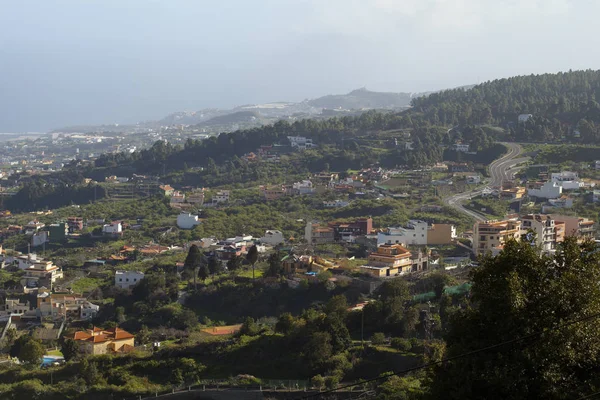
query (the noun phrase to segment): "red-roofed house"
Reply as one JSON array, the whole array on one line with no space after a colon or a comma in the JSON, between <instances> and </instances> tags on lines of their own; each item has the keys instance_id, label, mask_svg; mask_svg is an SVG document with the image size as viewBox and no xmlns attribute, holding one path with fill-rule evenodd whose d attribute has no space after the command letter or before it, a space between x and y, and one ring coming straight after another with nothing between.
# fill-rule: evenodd
<instances>
[{"instance_id":1,"label":"red-roofed house","mask_svg":"<svg viewBox=\"0 0 600 400\"><path fill-rule=\"evenodd\" d=\"M134 335L122 329L117 327L104 330L95 326L93 329L75 332L72 336L66 337L74 340L79 346L81 353L96 355L101 354L124 353L132 351L135 345Z\"/></svg>"}]
</instances>

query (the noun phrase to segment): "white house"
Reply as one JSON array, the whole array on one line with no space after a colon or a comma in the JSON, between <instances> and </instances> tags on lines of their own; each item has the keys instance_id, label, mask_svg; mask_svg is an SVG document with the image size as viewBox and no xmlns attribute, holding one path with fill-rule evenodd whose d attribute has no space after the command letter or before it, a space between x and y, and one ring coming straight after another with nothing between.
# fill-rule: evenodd
<instances>
[{"instance_id":1,"label":"white house","mask_svg":"<svg viewBox=\"0 0 600 400\"><path fill-rule=\"evenodd\" d=\"M304 180L300 182L293 183L292 187L294 192L301 195L309 194L313 194L315 190L313 184L310 180Z\"/></svg>"},{"instance_id":2,"label":"white house","mask_svg":"<svg viewBox=\"0 0 600 400\"><path fill-rule=\"evenodd\" d=\"M136 285L140 281L145 277L144 273L137 271L121 271L119 270L115 272L115 286L126 289L130 288Z\"/></svg>"},{"instance_id":3,"label":"white house","mask_svg":"<svg viewBox=\"0 0 600 400\"><path fill-rule=\"evenodd\" d=\"M200 224L200 222L198 218L198 215L193 215L189 213L188 213L183 212L178 215L177 220L177 226L181 229L193 229L196 225Z\"/></svg>"},{"instance_id":4,"label":"white house","mask_svg":"<svg viewBox=\"0 0 600 400\"><path fill-rule=\"evenodd\" d=\"M576 190L582 188L585 184L579 180L578 173L569 171L563 171L559 173L551 173L551 181L555 182L561 186L565 190Z\"/></svg>"},{"instance_id":5,"label":"white house","mask_svg":"<svg viewBox=\"0 0 600 400\"><path fill-rule=\"evenodd\" d=\"M518 122L521 123L527 122L529 119L533 117L533 115L531 114L520 114L518 117Z\"/></svg>"},{"instance_id":6,"label":"white house","mask_svg":"<svg viewBox=\"0 0 600 400\"><path fill-rule=\"evenodd\" d=\"M458 152L468 152L469 150L469 144L465 144L457 143L453 145L452 146L452 150L454 150Z\"/></svg>"},{"instance_id":7,"label":"white house","mask_svg":"<svg viewBox=\"0 0 600 400\"><path fill-rule=\"evenodd\" d=\"M49 236L47 231L40 231L42 232L35 233L32 235L32 239L31 241L32 247L37 247L42 245L45 243L49 242Z\"/></svg>"},{"instance_id":8,"label":"white house","mask_svg":"<svg viewBox=\"0 0 600 400\"><path fill-rule=\"evenodd\" d=\"M221 190L223 191L219 191L213 196L212 201L216 204L225 203L229 202L230 198L230 191L228 190Z\"/></svg>"},{"instance_id":9,"label":"white house","mask_svg":"<svg viewBox=\"0 0 600 400\"><path fill-rule=\"evenodd\" d=\"M326 208L340 208L345 207L349 205L349 202L344 200L342 200L336 199L338 200L327 201L323 201L323 206Z\"/></svg>"},{"instance_id":10,"label":"white house","mask_svg":"<svg viewBox=\"0 0 600 400\"><path fill-rule=\"evenodd\" d=\"M410 245L427 245L428 223L424 221L410 220L408 225L405 227L398 227L388 228L386 232L380 232L377 236L377 245L379 246L383 244L401 244L405 246Z\"/></svg>"},{"instance_id":11,"label":"white house","mask_svg":"<svg viewBox=\"0 0 600 400\"><path fill-rule=\"evenodd\" d=\"M477 184L481 183L481 176L479 175L470 175L466 177L466 180L467 184Z\"/></svg>"},{"instance_id":12,"label":"white house","mask_svg":"<svg viewBox=\"0 0 600 400\"><path fill-rule=\"evenodd\" d=\"M274 246L284 243L285 240L283 235L281 231L277 230L267 230L264 236L260 238L260 242Z\"/></svg>"},{"instance_id":13,"label":"white house","mask_svg":"<svg viewBox=\"0 0 600 400\"><path fill-rule=\"evenodd\" d=\"M534 197L549 199L556 199L561 197L563 188L557 182L549 181L544 183L541 188L537 189L528 189L528 195Z\"/></svg>"},{"instance_id":14,"label":"white house","mask_svg":"<svg viewBox=\"0 0 600 400\"><path fill-rule=\"evenodd\" d=\"M102 230L103 234L108 235L118 235L122 234L122 230L123 231L121 222L113 222L110 224L104 224Z\"/></svg>"},{"instance_id":15,"label":"white house","mask_svg":"<svg viewBox=\"0 0 600 400\"><path fill-rule=\"evenodd\" d=\"M593 202L600 202L600 190L594 190L593 192L593 196L592 198Z\"/></svg>"},{"instance_id":16,"label":"white house","mask_svg":"<svg viewBox=\"0 0 600 400\"><path fill-rule=\"evenodd\" d=\"M595 161L595 168L596 170L600 170L600 160L596 160L598 161Z\"/></svg>"},{"instance_id":17,"label":"white house","mask_svg":"<svg viewBox=\"0 0 600 400\"><path fill-rule=\"evenodd\" d=\"M566 196L561 196L560 198L556 199L550 199L549 198L548 203L554 207L561 208L571 208L573 205L573 198Z\"/></svg>"},{"instance_id":18,"label":"white house","mask_svg":"<svg viewBox=\"0 0 600 400\"><path fill-rule=\"evenodd\" d=\"M316 147L312 140L312 139L307 138L302 136L287 136L288 139L292 148L298 149L300 150L304 150L304 149Z\"/></svg>"}]
</instances>

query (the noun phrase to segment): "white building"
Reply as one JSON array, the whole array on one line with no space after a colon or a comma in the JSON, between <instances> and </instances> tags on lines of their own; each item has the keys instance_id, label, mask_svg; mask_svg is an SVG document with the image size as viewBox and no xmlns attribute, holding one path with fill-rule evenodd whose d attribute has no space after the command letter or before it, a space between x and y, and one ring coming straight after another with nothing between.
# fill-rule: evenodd
<instances>
[{"instance_id":1,"label":"white building","mask_svg":"<svg viewBox=\"0 0 600 400\"><path fill-rule=\"evenodd\" d=\"M595 168L596 170L600 170L600 160L596 160L598 161L595 161Z\"/></svg>"},{"instance_id":2,"label":"white building","mask_svg":"<svg viewBox=\"0 0 600 400\"><path fill-rule=\"evenodd\" d=\"M300 136L287 136L288 139L292 148L298 149L300 150L304 150L304 149L316 147L312 140L308 138Z\"/></svg>"},{"instance_id":3,"label":"white building","mask_svg":"<svg viewBox=\"0 0 600 400\"><path fill-rule=\"evenodd\" d=\"M304 180L300 182L293 183L292 187L294 192L301 195L309 194L313 194L315 190L313 184L310 180Z\"/></svg>"},{"instance_id":4,"label":"white building","mask_svg":"<svg viewBox=\"0 0 600 400\"><path fill-rule=\"evenodd\" d=\"M575 172L567 171L563 171L559 173L551 173L551 181L556 183L560 185L564 190L577 190L583 187L584 183L579 180L579 175Z\"/></svg>"},{"instance_id":5,"label":"white building","mask_svg":"<svg viewBox=\"0 0 600 400\"><path fill-rule=\"evenodd\" d=\"M531 114L520 114L518 117L518 122L520 123L524 123L526 122L531 118L534 116Z\"/></svg>"},{"instance_id":6,"label":"white building","mask_svg":"<svg viewBox=\"0 0 600 400\"><path fill-rule=\"evenodd\" d=\"M32 235L32 239L31 241L32 247L37 247L42 245L45 243L49 242L49 238L48 233L47 231L40 231L42 232L35 233Z\"/></svg>"},{"instance_id":7,"label":"white building","mask_svg":"<svg viewBox=\"0 0 600 400\"><path fill-rule=\"evenodd\" d=\"M115 286L126 289L130 288L136 285L140 281L145 277L144 273L137 271L115 271Z\"/></svg>"},{"instance_id":8,"label":"white building","mask_svg":"<svg viewBox=\"0 0 600 400\"><path fill-rule=\"evenodd\" d=\"M549 198L548 203L554 207L559 208L571 208L573 205L573 198L567 196L563 196L557 199L550 199Z\"/></svg>"},{"instance_id":9,"label":"white building","mask_svg":"<svg viewBox=\"0 0 600 400\"><path fill-rule=\"evenodd\" d=\"M481 183L481 176L479 175L470 175L466 177L466 180L467 184L477 184Z\"/></svg>"},{"instance_id":10,"label":"white building","mask_svg":"<svg viewBox=\"0 0 600 400\"><path fill-rule=\"evenodd\" d=\"M412 245L427 245L427 241L428 223L424 221L410 220L408 225L405 227L398 227L388 228L386 232L380 232L377 236L377 245L379 246L383 244L402 244L403 246Z\"/></svg>"},{"instance_id":11,"label":"white building","mask_svg":"<svg viewBox=\"0 0 600 400\"><path fill-rule=\"evenodd\" d=\"M544 183L541 188L537 189L528 189L528 195L534 197L548 199L556 199L561 197L563 188L556 182L549 181Z\"/></svg>"},{"instance_id":12,"label":"white building","mask_svg":"<svg viewBox=\"0 0 600 400\"><path fill-rule=\"evenodd\" d=\"M285 240L283 235L281 231L277 230L267 230L264 236L260 238L260 242L274 246L284 243Z\"/></svg>"},{"instance_id":13,"label":"white building","mask_svg":"<svg viewBox=\"0 0 600 400\"><path fill-rule=\"evenodd\" d=\"M102 230L103 234L108 235L118 235L122 234L122 230L123 231L121 222L113 222L110 224L104 224Z\"/></svg>"},{"instance_id":14,"label":"white building","mask_svg":"<svg viewBox=\"0 0 600 400\"><path fill-rule=\"evenodd\" d=\"M600 190L594 190L592 194L592 201L595 202L600 202Z\"/></svg>"},{"instance_id":15,"label":"white building","mask_svg":"<svg viewBox=\"0 0 600 400\"><path fill-rule=\"evenodd\" d=\"M340 199L336 200L328 201L323 201L323 206L326 208L340 208L345 207L349 205L349 202L344 200L338 200Z\"/></svg>"},{"instance_id":16,"label":"white building","mask_svg":"<svg viewBox=\"0 0 600 400\"><path fill-rule=\"evenodd\" d=\"M468 152L469 150L469 144L455 143L457 144L452 145L452 150L454 150L458 152Z\"/></svg>"},{"instance_id":17,"label":"white building","mask_svg":"<svg viewBox=\"0 0 600 400\"><path fill-rule=\"evenodd\" d=\"M196 225L200 224L200 222L198 218L198 215L193 215L189 213L188 213L183 212L178 215L177 220L177 226L181 229L193 229Z\"/></svg>"},{"instance_id":18,"label":"white building","mask_svg":"<svg viewBox=\"0 0 600 400\"><path fill-rule=\"evenodd\" d=\"M229 202L230 198L230 191L228 190L221 190L223 191L219 191L213 196L212 201L216 204L225 203Z\"/></svg>"}]
</instances>

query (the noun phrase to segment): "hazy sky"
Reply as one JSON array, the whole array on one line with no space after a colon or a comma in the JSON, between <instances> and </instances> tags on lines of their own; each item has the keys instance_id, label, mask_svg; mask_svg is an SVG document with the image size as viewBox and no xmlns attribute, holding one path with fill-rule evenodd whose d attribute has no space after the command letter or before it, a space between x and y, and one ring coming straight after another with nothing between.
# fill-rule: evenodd
<instances>
[{"instance_id":1,"label":"hazy sky","mask_svg":"<svg viewBox=\"0 0 600 400\"><path fill-rule=\"evenodd\" d=\"M332 93L344 93L361 86L380 91L424 91L458 86L511 75L600 68L599 36L595 30L600 9L599 0L154 0L0 0L0 132L48 130L66 125L133 122L160 118L172 112L281 100L296 101Z\"/></svg>"}]
</instances>

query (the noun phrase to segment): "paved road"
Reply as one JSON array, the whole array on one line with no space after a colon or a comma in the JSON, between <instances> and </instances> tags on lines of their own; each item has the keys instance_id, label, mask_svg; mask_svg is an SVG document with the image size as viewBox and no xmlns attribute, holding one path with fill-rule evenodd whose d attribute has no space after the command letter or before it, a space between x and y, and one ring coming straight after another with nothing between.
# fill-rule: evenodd
<instances>
[{"instance_id":1,"label":"paved road","mask_svg":"<svg viewBox=\"0 0 600 400\"><path fill-rule=\"evenodd\" d=\"M491 163L489 167L490 177L487 187L500 187L504 180L511 180L515 171L519 169L516 165L527 161L530 157L519 157L522 153L523 149L519 144L513 143L501 143L509 149L505 155ZM475 190L454 195L445 199L447 204L461 212L474 218L478 221L484 221L487 219L485 215L465 208L462 204L462 202L473 197L481 194L483 190L480 188Z\"/></svg>"}]
</instances>

